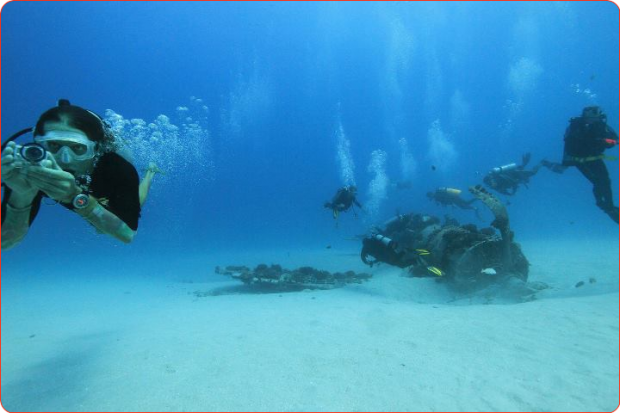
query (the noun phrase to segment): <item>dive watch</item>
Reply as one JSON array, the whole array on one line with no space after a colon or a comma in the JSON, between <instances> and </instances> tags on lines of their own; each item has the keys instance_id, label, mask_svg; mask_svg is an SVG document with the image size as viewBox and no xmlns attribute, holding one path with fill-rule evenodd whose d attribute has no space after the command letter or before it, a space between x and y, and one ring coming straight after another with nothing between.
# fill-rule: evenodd
<instances>
[{"instance_id":1,"label":"dive watch","mask_svg":"<svg viewBox=\"0 0 620 413\"><path fill-rule=\"evenodd\" d=\"M89 195L88 195L84 193L80 193L73 198L72 203L73 207L76 209L80 210L85 208L88 207L88 206L90 202Z\"/></svg>"}]
</instances>

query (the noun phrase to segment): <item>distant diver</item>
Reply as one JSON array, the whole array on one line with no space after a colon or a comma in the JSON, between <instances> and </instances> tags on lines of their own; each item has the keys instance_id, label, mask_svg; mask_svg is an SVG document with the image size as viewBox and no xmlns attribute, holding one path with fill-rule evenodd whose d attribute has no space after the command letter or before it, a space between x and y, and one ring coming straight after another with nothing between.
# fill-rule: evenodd
<instances>
[{"instance_id":1,"label":"distant diver","mask_svg":"<svg viewBox=\"0 0 620 413\"><path fill-rule=\"evenodd\" d=\"M413 188L413 182L410 180L401 180L395 182L391 184L392 187L398 190L408 190Z\"/></svg>"},{"instance_id":2,"label":"distant diver","mask_svg":"<svg viewBox=\"0 0 620 413\"><path fill-rule=\"evenodd\" d=\"M473 210L478 218L480 218L478 209L472 205L474 202L479 201L476 197L466 201L461 195L462 191L459 189L445 187L441 187L432 192L428 192L426 196L437 204L443 206L448 206L452 205L464 210Z\"/></svg>"},{"instance_id":3,"label":"distant diver","mask_svg":"<svg viewBox=\"0 0 620 413\"><path fill-rule=\"evenodd\" d=\"M347 211L355 205L362 209L362 205L358 202L356 198L357 190L356 186L352 185L348 185L338 189L331 202L326 202L324 205L325 208L332 209L334 219L338 219L340 212ZM354 209L353 211L355 216L356 216Z\"/></svg>"},{"instance_id":4,"label":"distant diver","mask_svg":"<svg viewBox=\"0 0 620 413\"><path fill-rule=\"evenodd\" d=\"M536 174L540 168L541 164L536 165L530 170L525 169L530 160L531 156L529 152L522 156L522 161L520 165L513 163L493 168L483 179L484 184L490 188L502 194L511 196L516 194L518 188L521 184L527 188L530 178Z\"/></svg>"}]
</instances>

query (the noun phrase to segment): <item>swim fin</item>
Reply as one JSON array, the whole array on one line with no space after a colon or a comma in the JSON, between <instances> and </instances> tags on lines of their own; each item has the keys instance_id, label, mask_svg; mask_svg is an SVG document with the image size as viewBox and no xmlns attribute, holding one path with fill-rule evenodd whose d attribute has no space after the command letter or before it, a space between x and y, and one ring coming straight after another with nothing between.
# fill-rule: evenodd
<instances>
[{"instance_id":1,"label":"swim fin","mask_svg":"<svg viewBox=\"0 0 620 413\"><path fill-rule=\"evenodd\" d=\"M428 266L427 269L429 271L435 275L438 276L442 276L444 275L443 271L442 271L438 268L434 266Z\"/></svg>"},{"instance_id":2,"label":"swim fin","mask_svg":"<svg viewBox=\"0 0 620 413\"><path fill-rule=\"evenodd\" d=\"M524 168L529 162L531 158L531 153L527 152L529 153L525 153L522 157L522 165L520 165Z\"/></svg>"}]
</instances>

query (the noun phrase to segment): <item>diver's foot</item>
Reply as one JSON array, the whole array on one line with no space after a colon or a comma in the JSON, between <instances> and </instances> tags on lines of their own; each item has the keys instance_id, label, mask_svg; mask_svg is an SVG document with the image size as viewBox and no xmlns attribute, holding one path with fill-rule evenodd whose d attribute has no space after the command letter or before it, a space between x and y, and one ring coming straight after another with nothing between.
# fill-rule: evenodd
<instances>
[{"instance_id":1,"label":"diver's foot","mask_svg":"<svg viewBox=\"0 0 620 413\"><path fill-rule=\"evenodd\" d=\"M162 170L158 168L158 167L154 162L150 162L148 167L146 168L145 172L151 172L155 174L158 173L164 174Z\"/></svg>"},{"instance_id":2,"label":"diver's foot","mask_svg":"<svg viewBox=\"0 0 620 413\"><path fill-rule=\"evenodd\" d=\"M620 216L618 207L614 207L610 209L606 211L605 211L612 220L617 224L619 224L619 218Z\"/></svg>"}]
</instances>

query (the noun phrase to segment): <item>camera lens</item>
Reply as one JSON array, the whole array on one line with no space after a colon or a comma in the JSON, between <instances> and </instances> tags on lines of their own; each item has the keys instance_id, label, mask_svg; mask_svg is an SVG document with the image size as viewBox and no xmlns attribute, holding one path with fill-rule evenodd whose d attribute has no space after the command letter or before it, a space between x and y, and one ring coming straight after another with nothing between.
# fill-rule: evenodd
<instances>
[{"instance_id":1,"label":"camera lens","mask_svg":"<svg viewBox=\"0 0 620 413\"><path fill-rule=\"evenodd\" d=\"M46 152L44 148L40 145L36 143L29 143L24 145L23 145L20 151L21 156L26 160L30 162L35 163L42 161L46 156Z\"/></svg>"}]
</instances>

